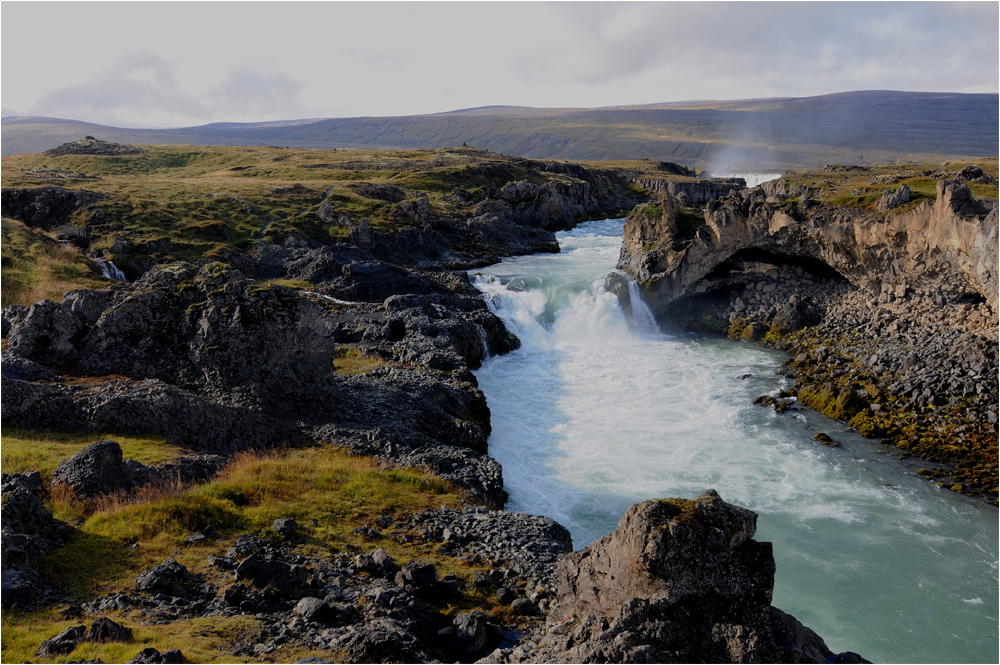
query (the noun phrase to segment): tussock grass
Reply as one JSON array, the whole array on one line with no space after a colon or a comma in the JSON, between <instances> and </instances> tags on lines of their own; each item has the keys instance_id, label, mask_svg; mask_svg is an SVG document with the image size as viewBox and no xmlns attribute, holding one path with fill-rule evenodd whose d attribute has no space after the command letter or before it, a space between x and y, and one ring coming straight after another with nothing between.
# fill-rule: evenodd
<instances>
[{"instance_id":1,"label":"tussock grass","mask_svg":"<svg viewBox=\"0 0 1000 665\"><path fill-rule=\"evenodd\" d=\"M354 456L333 446L316 446L266 454L243 453L235 458L212 482L192 487L169 483L145 489L130 496L119 495L83 501L54 492L49 505L82 521L70 543L48 557L39 568L45 578L68 586L73 594L90 597L129 587L139 572L172 556L192 570L203 571L207 554L224 551L241 532L268 534L275 518L293 516L304 528L305 545L320 554L352 548L383 546L397 557L429 556L428 550L387 541L374 544L353 530L383 516L394 516L444 505L457 507L464 499L445 482L429 473L406 469L389 469L369 458ZM183 542L184 537L211 524L219 534L218 542L192 545Z\"/></svg>"},{"instance_id":2,"label":"tussock grass","mask_svg":"<svg viewBox=\"0 0 1000 665\"><path fill-rule=\"evenodd\" d=\"M120 663L128 661L144 648L153 647L162 652L179 647L190 663L234 662L238 663L251 662L246 658L237 658L226 651L229 643L257 630L257 621L247 616L199 618L178 621L169 624L145 625L138 621L110 614L105 615L133 630L133 641L126 643L83 643L69 654L52 659L35 656L35 652L41 642L72 626L92 623L97 616L69 620L59 615L57 607L28 612L9 610L4 612L2 623L3 640L2 655L4 662L84 662L99 658L106 663Z\"/></svg>"},{"instance_id":3,"label":"tussock grass","mask_svg":"<svg viewBox=\"0 0 1000 665\"><path fill-rule=\"evenodd\" d=\"M361 350L349 347L340 347L337 350L332 361L334 372L341 375L354 375L363 374L381 367L387 366L389 363L381 358L365 355Z\"/></svg>"}]
</instances>

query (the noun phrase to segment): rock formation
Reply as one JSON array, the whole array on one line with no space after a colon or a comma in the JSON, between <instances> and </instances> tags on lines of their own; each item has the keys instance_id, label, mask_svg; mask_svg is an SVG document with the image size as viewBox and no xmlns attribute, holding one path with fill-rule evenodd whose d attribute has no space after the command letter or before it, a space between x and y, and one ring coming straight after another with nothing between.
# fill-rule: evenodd
<instances>
[{"instance_id":1,"label":"rock formation","mask_svg":"<svg viewBox=\"0 0 1000 665\"><path fill-rule=\"evenodd\" d=\"M945 180L938 183L938 198L933 204L925 202L909 213L882 218L852 208L802 207L787 208L767 203L760 188L708 203L704 223L682 248L671 242L676 233L677 207L667 202L660 215L632 214L627 224L619 268L631 273L643 284L644 299L658 317L666 313L673 303L696 292L710 290L713 272L735 257L756 251L778 265L805 259L825 265L857 287L886 302L906 295L907 291L931 289L950 302L982 297L996 313L998 293L997 207L987 208L972 200L967 186Z\"/></svg>"},{"instance_id":2,"label":"rock formation","mask_svg":"<svg viewBox=\"0 0 1000 665\"><path fill-rule=\"evenodd\" d=\"M787 350L798 402L851 424L863 434L932 460L936 465L920 472L948 488L997 500L997 420L998 208L974 199L962 178L939 180L936 199L902 213L877 214L850 207L828 207L810 200L808 189L777 180L707 204L702 226L685 223L679 203L670 199L635 209L628 217L619 268L638 279L643 298L662 324L727 333L730 337L760 342ZM630 301L626 278L617 273L609 276L606 284L627 305ZM812 352L819 346L830 347L820 358Z\"/></svg>"},{"instance_id":3,"label":"rock formation","mask_svg":"<svg viewBox=\"0 0 1000 665\"><path fill-rule=\"evenodd\" d=\"M565 557L558 565L559 593L538 641L493 653L490 662L658 662L779 662L800 663L867 662L850 652L834 655L819 636L785 613L770 605L775 567L770 544L754 541L757 514L725 502L711 489L694 500L672 499L646 501L629 507L613 533Z\"/></svg>"}]
</instances>

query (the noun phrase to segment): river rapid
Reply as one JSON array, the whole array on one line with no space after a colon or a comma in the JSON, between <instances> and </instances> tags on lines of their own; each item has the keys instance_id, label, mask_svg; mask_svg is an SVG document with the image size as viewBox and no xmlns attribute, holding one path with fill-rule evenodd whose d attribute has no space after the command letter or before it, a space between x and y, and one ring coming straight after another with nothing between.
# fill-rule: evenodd
<instances>
[{"instance_id":1,"label":"river rapid","mask_svg":"<svg viewBox=\"0 0 1000 665\"><path fill-rule=\"evenodd\" d=\"M511 510L550 516L571 530L577 549L612 531L629 504L653 497L694 497L708 487L718 490L723 499L759 512L757 540L773 541L777 570L773 603L819 633L834 652L853 650L875 662L998 662L998 510L934 486L846 426L807 409L779 413L751 403L756 396L781 389L786 380L775 373L785 356L752 344L699 335L661 333L646 311L637 311L635 325L627 322L614 296L603 289L604 278L617 264L624 220L588 222L558 236L562 253L511 258L472 275L493 310L523 342L520 350L487 360L476 375L493 414L489 453L502 464ZM843 444L835 448L820 445L811 438L822 430Z\"/></svg>"}]
</instances>

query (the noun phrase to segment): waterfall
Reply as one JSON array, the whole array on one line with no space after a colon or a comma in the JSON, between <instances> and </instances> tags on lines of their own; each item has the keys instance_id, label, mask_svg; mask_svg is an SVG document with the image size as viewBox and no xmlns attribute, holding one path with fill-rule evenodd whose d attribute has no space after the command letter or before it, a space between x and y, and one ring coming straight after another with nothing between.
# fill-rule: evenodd
<instances>
[{"instance_id":1,"label":"waterfall","mask_svg":"<svg viewBox=\"0 0 1000 665\"><path fill-rule=\"evenodd\" d=\"M660 330L655 320L653 313L643 299L637 282L630 280L628 286L631 304L633 325L635 326L635 330L641 334L659 334Z\"/></svg>"},{"instance_id":2,"label":"waterfall","mask_svg":"<svg viewBox=\"0 0 1000 665\"><path fill-rule=\"evenodd\" d=\"M102 274L105 278L121 282L127 283L128 280L122 271L110 261L100 258L95 257L93 260L101 267Z\"/></svg>"}]
</instances>

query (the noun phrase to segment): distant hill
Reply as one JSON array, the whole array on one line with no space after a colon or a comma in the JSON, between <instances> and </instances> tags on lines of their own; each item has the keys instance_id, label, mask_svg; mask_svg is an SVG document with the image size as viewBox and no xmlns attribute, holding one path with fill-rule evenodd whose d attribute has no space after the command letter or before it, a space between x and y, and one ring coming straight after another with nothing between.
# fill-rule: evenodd
<instances>
[{"instance_id":1,"label":"distant hill","mask_svg":"<svg viewBox=\"0 0 1000 665\"><path fill-rule=\"evenodd\" d=\"M576 160L611 160L641 158L667 160L713 172L818 167L829 163L858 164L907 160L928 161L998 155L998 94L977 94L862 91L812 97L690 102L588 109L542 109L506 106L475 108L430 115L391 117L368 117L259 123L218 123L196 127L158 130L116 128L53 118L17 117L2 119L2 154L39 152L88 135L115 142L147 144L230 145L277 145L302 148L362 147L429 148L468 145L516 156Z\"/></svg>"}]
</instances>

